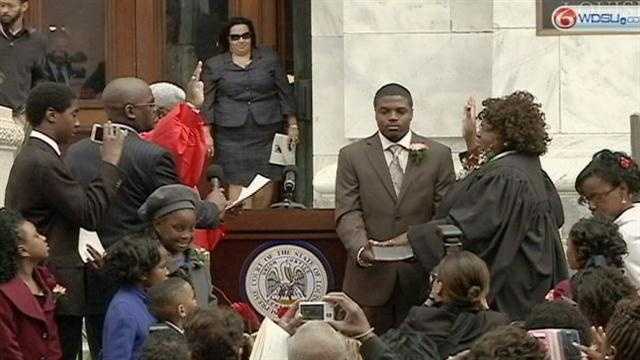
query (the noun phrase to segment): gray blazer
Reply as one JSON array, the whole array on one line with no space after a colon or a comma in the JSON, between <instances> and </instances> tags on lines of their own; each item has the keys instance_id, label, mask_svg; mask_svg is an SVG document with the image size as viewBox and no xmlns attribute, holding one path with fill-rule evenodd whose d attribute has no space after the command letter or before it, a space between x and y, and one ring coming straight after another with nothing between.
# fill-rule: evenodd
<instances>
[{"instance_id":1,"label":"gray blazer","mask_svg":"<svg viewBox=\"0 0 640 360\"><path fill-rule=\"evenodd\" d=\"M382 306L392 297L397 278L403 293L413 295L409 302L416 303L420 300L426 280L426 273L417 262L401 262L379 263L371 267L365 268L359 266L356 261L357 251L370 239L383 241L389 239L407 231L409 226L422 223L432 218L435 208L449 187L455 180L451 151L448 147L414 133L412 137L412 143L425 143L428 147L424 157L419 164L409 158L400 194L396 196L379 137L377 133L370 137L344 147L339 153L336 183L335 208L336 230L349 255L346 266L343 288L355 301L364 306Z\"/></svg>"},{"instance_id":2,"label":"gray blazer","mask_svg":"<svg viewBox=\"0 0 640 360\"><path fill-rule=\"evenodd\" d=\"M252 115L257 124L264 125L273 124L283 121L283 115L293 114L295 110L295 104L291 88L276 53L268 48L253 49L253 56L252 61L246 68L242 68L233 63L232 58L229 52L211 58L206 61L202 77L205 87L205 102L202 108L209 123L214 123L219 126L230 127L240 127L245 123L248 113Z\"/></svg>"}]
</instances>

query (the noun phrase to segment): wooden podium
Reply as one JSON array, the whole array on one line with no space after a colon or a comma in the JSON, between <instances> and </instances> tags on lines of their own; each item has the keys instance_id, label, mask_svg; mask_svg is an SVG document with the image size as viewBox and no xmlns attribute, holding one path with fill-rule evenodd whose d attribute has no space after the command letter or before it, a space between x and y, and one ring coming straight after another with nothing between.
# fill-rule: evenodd
<instances>
[{"instance_id":1,"label":"wooden podium","mask_svg":"<svg viewBox=\"0 0 640 360\"><path fill-rule=\"evenodd\" d=\"M318 249L328 261L329 266L333 273L333 286L328 290L332 291L341 289L345 263L347 255L342 244L336 235L333 209L311 209L305 210L283 209L269 209L267 210L245 210L235 216L225 219L225 225L228 230L228 235L215 249L212 255L212 271L215 286L221 290L232 302L247 301L243 297L242 271L243 265L252 252L264 244L270 242L296 242L301 241L310 243ZM223 299L218 300L224 304Z\"/></svg>"}]
</instances>

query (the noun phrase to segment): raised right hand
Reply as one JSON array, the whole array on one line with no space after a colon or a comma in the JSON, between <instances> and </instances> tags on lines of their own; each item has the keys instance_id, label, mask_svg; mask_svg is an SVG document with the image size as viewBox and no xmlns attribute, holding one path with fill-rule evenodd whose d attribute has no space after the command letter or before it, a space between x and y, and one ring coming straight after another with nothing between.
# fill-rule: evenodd
<instances>
[{"instance_id":1,"label":"raised right hand","mask_svg":"<svg viewBox=\"0 0 640 360\"><path fill-rule=\"evenodd\" d=\"M471 150L477 141L476 137L477 129L476 116L477 118L476 109L476 104L475 100L473 96L468 98L468 99L464 107L463 121L462 128L463 134L463 138L467 146L467 150Z\"/></svg>"},{"instance_id":2,"label":"raised right hand","mask_svg":"<svg viewBox=\"0 0 640 360\"><path fill-rule=\"evenodd\" d=\"M109 121L103 125L104 136L101 151L102 160L115 166L117 166L121 157L126 136L126 130L120 129Z\"/></svg>"},{"instance_id":3,"label":"raised right hand","mask_svg":"<svg viewBox=\"0 0 640 360\"><path fill-rule=\"evenodd\" d=\"M201 81L201 76L203 65L202 61L199 61L196 66L192 75L186 86L186 101L190 103L197 108L200 108L204 102L204 84L202 80Z\"/></svg>"}]
</instances>

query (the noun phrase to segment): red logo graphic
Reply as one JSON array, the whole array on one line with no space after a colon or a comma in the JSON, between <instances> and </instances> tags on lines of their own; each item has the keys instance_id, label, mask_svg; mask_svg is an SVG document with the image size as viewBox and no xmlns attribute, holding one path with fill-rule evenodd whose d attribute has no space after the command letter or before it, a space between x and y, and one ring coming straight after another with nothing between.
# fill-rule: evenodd
<instances>
[{"instance_id":1,"label":"red logo graphic","mask_svg":"<svg viewBox=\"0 0 640 360\"><path fill-rule=\"evenodd\" d=\"M562 30L568 29L572 27L576 24L577 20L577 16L576 12L572 8L566 7L559 7L553 12L552 17L552 22L555 27Z\"/></svg>"}]
</instances>

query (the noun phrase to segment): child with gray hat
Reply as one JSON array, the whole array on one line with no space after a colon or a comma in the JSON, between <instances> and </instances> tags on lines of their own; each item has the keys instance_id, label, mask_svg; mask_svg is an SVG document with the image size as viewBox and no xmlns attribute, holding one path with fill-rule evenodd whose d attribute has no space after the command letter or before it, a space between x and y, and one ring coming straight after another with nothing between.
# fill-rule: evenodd
<instances>
[{"instance_id":1,"label":"child with gray hat","mask_svg":"<svg viewBox=\"0 0 640 360\"><path fill-rule=\"evenodd\" d=\"M138 211L140 218L150 224L149 229L158 239L170 254L170 260L168 264L170 275L179 275L188 277L193 285L199 307L205 307L212 303L217 303L216 298L212 293L212 285L209 262L209 253L192 246L197 218L197 209L201 201L199 195L192 189L182 184L172 184L159 187L151 194L141 206Z\"/></svg>"}]
</instances>

